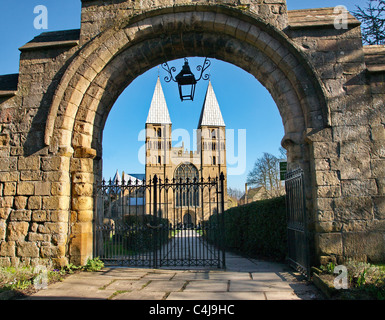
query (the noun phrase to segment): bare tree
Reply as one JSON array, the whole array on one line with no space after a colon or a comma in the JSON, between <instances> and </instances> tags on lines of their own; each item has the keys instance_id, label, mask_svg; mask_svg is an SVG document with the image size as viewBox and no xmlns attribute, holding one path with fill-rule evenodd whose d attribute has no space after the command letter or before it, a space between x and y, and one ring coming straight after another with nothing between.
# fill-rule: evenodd
<instances>
[{"instance_id":1,"label":"bare tree","mask_svg":"<svg viewBox=\"0 0 385 320\"><path fill-rule=\"evenodd\" d=\"M360 6L356 6L357 10L352 12L355 17L362 22L361 28L362 30L362 35L364 43L370 45L380 45L385 44L385 0L369 0L366 8L361 8Z\"/></svg>"},{"instance_id":2,"label":"bare tree","mask_svg":"<svg viewBox=\"0 0 385 320\"><path fill-rule=\"evenodd\" d=\"M256 161L253 168L249 173L247 179L248 185L259 187L260 186L264 187L267 193L270 198L279 196L284 194L284 189L282 185L280 180L279 169L279 159L275 156L268 153L264 153L263 156Z\"/></svg>"},{"instance_id":3,"label":"bare tree","mask_svg":"<svg viewBox=\"0 0 385 320\"><path fill-rule=\"evenodd\" d=\"M238 200L241 198L244 193L240 190L236 188L232 188L230 186L227 190L228 197L229 196L230 196Z\"/></svg>"}]
</instances>

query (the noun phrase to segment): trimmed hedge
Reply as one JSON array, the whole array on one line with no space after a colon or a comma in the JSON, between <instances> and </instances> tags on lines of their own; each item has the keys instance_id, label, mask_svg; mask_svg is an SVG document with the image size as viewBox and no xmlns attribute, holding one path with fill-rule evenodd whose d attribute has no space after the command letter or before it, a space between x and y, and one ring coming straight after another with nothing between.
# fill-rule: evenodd
<instances>
[{"instance_id":1,"label":"trimmed hedge","mask_svg":"<svg viewBox=\"0 0 385 320\"><path fill-rule=\"evenodd\" d=\"M287 230L285 196L276 198L254 202L249 204L231 208L225 212L225 225L224 229L225 235L225 247L229 250L234 250L252 257L266 258L277 261L284 261L287 254Z\"/></svg>"}]
</instances>

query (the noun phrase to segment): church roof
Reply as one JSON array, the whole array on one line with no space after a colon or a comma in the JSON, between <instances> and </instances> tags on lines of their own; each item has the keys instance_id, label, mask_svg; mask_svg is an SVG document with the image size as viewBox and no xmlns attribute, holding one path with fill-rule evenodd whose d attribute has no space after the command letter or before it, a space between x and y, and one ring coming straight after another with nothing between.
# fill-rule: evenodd
<instances>
[{"instance_id":1,"label":"church roof","mask_svg":"<svg viewBox=\"0 0 385 320\"><path fill-rule=\"evenodd\" d=\"M202 126L225 126L225 125L220 109L219 105L217 100L212 86L211 81L209 82L206 94L199 121L198 128Z\"/></svg>"},{"instance_id":2,"label":"church roof","mask_svg":"<svg viewBox=\"0 0 385 320\"><path fill-rule=\"evenodd\" d=\"M126 185L129 182L127 181L131 181L131 184L136 184L141 185L143 184L144 176L146 175L142 174L128 174L123 171L122 174L122 179L117 169L112 181L113 184L121 185L123 180ZM140 177L143 177L143 179L138 178Z\"/></svg>"},{"instance_id":3,"label":"church roof","mask_svg":"<svg viewBox=\"0 0 385 320\"><path fill-rule=\"evenodd\" d=\"M146 124L171 124L171 120L170 118L168 109L164 95L159 77L156 84L154 93L149 111L147 119Z\"/></svg>"}]
</instances>

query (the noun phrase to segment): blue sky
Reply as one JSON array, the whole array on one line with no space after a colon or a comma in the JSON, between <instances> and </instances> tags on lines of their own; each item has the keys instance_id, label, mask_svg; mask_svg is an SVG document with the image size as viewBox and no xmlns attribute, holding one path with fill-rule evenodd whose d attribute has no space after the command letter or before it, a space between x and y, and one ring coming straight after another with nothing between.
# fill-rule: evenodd
<instances>
[{"instance_id":1,"label":"blue sky","mask_svg":"<svg viewBox=\"0 0 385 320\"><path fill-rule=\"evenodd\" d=\"M144 173L144 167L138 159L138 153L144 142L138 140L139 134L144 127L154 88L159 73L174 129L186 129L190 133L192 144L193 129L196 129L208 81L200 81L197 85L197 90L194 102L179 102L177 95L177 89L174 83L166 83L162 80L166 75L164 71L155 67L133 81L120 96L109 115L104 132L103 149L103 174L108 179L117 170L132 173ZM253 76L234 66L224 62L212 59L210 69L211 79L223 116L227 129L234 129L236 141L238 137L238 130L246 129L246 166L242 174L228 174L228 186L243 189L247 174L251 169L256 159L266 152L279 155L278 151L283 134L282 122L276 106L269 93ZM2 46L0 52L0 74L18 73L19 63L20 47L42 32L80 28L81 0L58 1L54 0L27 0L9 1L1 0L0 15L0 42ZM365 6L368 0L324 0L320 1L310 0L287 0L288 10L344 5L351 11L356 5ZM36 5L45 5L48 10L48 30L35 30L33 23L36 16L33 11ZM193 71L197 65L203 63L203 58L193 58L188 60ZM179 60L171 63L179 71L183 62ZM237 145L233 156L237 156Z\"/></svg>"}]
</instances>

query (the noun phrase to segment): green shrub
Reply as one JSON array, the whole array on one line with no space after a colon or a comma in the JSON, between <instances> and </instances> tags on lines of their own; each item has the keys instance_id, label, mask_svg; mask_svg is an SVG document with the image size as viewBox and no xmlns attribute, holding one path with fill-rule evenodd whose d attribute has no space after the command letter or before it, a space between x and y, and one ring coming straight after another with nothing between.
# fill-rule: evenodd
<instances>
[{"instance_id":1,"label":"green shrub","mask_svg":"<svg viewBox=\"0 0 385 320\"><path fill-rule=\"evenodd\" d=\"M230 250L234 250L252 257L261 257L271 259L277 261L282 261L286 258L287 250L286 215L285 196L276 198L254 202L246 205L232 208L224 212L224 223L225 245L226 249ZM213 240L216 235L213 233L207 235L208 241ZM209 223L215 218L211 216Z\"/></svg>"},{"instance_id":2,"label":"green shrub","mask_svg":"<svg viewBox=\"0 0 385 320\"><path fill-rule=\"evenodd\" d=\"M87 271L93 272L101 270L104 266L103 260L102 262L99 257L95 257L97 258L87 260L87 264L84 266L84 270Z\"/></svg>"}]
</instances>

